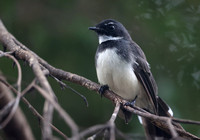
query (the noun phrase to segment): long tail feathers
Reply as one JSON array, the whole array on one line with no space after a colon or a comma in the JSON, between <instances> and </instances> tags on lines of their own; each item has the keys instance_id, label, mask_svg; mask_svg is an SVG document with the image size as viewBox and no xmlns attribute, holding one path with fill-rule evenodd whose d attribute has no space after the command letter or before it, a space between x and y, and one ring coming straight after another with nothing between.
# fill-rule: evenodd
<instances>
[{"instance_id":1,"label":"long tail feathers","mask_svg":"<svg viewBox=\"0 0 200 140\"><path fill-rule=\"evenodd\" d=\"M140 118L140 122L142 119L142 124L145 130L145 132L147 140L167 140L171 138L171 135L167 133L161 129L152 124L148 119L142 118L141 120ZM157 114L160 116L172 117L173 115L173 113L171 109L161 98L157 96L158 109ZM173 123L175 126L176 127L180 129L184 130L181 126L181 125L177 123Z\"/></svg>"},{"instance_id":2,"label":"long tail feathers","mask_svg":"<svg viewBox=\"0 0 200 140\"><path fill-rule=\"evenodd\" d=\"M146 137L147 140L166 140L170 139L171 136L167 133L159 128L152 124L149 120L142 118L142 124L144 128Z\"/></svg>"}]
</instances>

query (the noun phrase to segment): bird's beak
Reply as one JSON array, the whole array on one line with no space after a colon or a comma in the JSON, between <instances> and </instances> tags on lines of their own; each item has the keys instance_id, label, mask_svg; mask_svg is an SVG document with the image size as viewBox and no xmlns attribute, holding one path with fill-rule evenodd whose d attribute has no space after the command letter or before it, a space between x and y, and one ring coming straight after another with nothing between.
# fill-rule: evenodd
<instances>
[{"instance_id":1,"label":"bird's beak","mask_svg":"<svg viewBox=\"0 0 200 140\"><path fill-rule=\"evenodd\" d=\"M87 29L95 31L99 31L100 29L97 27L90 27Z\"/></svg>"}]
</instances>

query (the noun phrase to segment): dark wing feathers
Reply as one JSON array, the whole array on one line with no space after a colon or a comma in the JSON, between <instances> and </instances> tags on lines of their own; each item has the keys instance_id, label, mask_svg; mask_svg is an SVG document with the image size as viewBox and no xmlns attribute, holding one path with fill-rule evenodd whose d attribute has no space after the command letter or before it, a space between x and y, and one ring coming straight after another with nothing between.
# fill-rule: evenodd
<instances>
[{"instance_id":1,"label":"dark wing feathers","mask_svg":"<svg viewBox=\"0 0 200 140\"><path fill-rule=\"evenodd\" d=\"M158 115L161 116L166 116L171 117L171 114L168 112L170 108L169 107L161 98L157 96L158 108Z\"/></svg>"},{"instance_id":2,"label":"dark wing feathers","mask_svg":"<svg viewBox=\"0 0 200 140\"><path fill-rule=\"evenodd\" d=\"M130 45L133 49L132 50L133 54L135 54L134 59L135 63L134 61L133 68L135 73L138 79L141 83L144 88L149 99L152 103L153 106L154 104L155 110L156 115L157 113L157 102L156 98L157 94L157 85L152 74L150 70L150 67L147 61L144 53L140 47L133 41Z\"/></svg>"},{"instance_id":3,"label":"dark wing feathers","mask_svg":"<svg viewBox=\"0 0 200 140\"><path fill-rule=\"evenodd\" d=\"M134 66L134 71L138 79L141 83L145 90L150 101L151 101L155 108L155 113L157 113L157 102L156 98L157 92L157 86L155 81L153 77L147 62L146 60L140 57L138 57L137 56L136 61L138 65L135 68Z\"/></svg>"},{"instance_id":4,"label":"dark wing feathers","mask_svg":"<svg viewBox=\"0 0 200 140\"><path fill-rule=\"evenodd\" d=\"M153 113L154 113L160 116L165 116L172 117L169 113L169 107L161 98L157 96L158 94L158 90L157 85L152 74L150 70L150 67L143 52L139 46L134 42L130 45L133 49L133 54L137 54L134 57L135 62L133 62L133 67L135 74L142 85L143 86L150 101L155 108L155 112L150 112ZM155 126L150 122L149 123L148 119L142 118L144 128L148 139L153 139L157 137L165 139L167 139L171 138L171 135L170 135L164 131L159 128ZM180 129L185 130L179 124L175 123L174 124L175 126Z\"/></svg>"},{"instance_id":5,"label":"dark wing feathers","mask_svg":"<svg viewBox=\"0 0 200 140\"><path fill-rule=\"evenodd\" d=\"M133 45L137 48L136 49L137 53L134 54L140 54L136 56L135 57L135 62L137 62L133 64L133 67L135 74L140 82L144 88L149 99L149 100L154 107L154 108L153 112L149 110L150 112L159 115L159 113L160 115L159 111L163 112L161 114L166 114L166 111L168 111L167 105L163 102L160 99L159 101L160 97L157 101L158 95L157 97L158 92L157 85L152 74L150 70L150 67L143 52L140 47L136 44ZM149 140L154 139L156 138L154 137L161 137L170 138L170 135L160 129L152 124L148 119L142 118L143 124L145 131L146 136ZM161 105L161 109L160 107ZM162 104L159 104L160 103Z\"/></svg>"}]
</instances>

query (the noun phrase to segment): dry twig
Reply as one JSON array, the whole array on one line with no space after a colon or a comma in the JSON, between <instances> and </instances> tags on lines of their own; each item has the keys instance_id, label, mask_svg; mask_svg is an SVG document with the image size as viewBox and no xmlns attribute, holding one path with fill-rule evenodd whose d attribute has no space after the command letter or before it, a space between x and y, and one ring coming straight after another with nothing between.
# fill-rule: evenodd
<instances>
[{"instance_id":1,"label":"dry twig","mask_svg":"<svg viewBox=\"0 0 200 140\"><path fill-rule=\"evenodd\" d=\"M78 133L78 126L76 124L71 118L62 108L62 107L49 96L48 97L48 93L44 92L46 91L44 90L40 87L38 85L34 85L34 88L40 92L45 99L51 103L63 118L66 123L68 124L72 131L73 136L74 135L77 135Z\"/></svg>"},{"instance_id":2,"label":"dry twig","mask_svg":"<svg viewBox=\"0 0 200 140\"><path fill-rule=\"evenodd\" d=\"M3 118L1 119L0 120L2 120L0 124L0 129L4 128L12 118L18 107L20 99L21 89L21 84L22 76L21 67L18 61L11 55L9 54L11 53L5 53L1 51L0 52L0 56L5 56L13 60L17 66L18 72L17 84L18 92L17 96L13 102L8 103L0 112L1 115L0 116L2 116L6 119L3 120Z\"/></svg>"},{"instance_id":3,"label":"dry twig","mask_svg":"<svg viewBox=\"0 0 200 140\"><path fill-rule=\"evenodd\" d=\"M8 138L9 139L14 139L12 138L24 140L26 139L33 140L35 139L31 131L31 129L28 122L27 122L26 118L20 108L18 108L15 113L11 120L8 123L4 128L4 132ZM0 108L4 107L6 105L10 102L13 102L14 98L14 97L11 90L2 82L0 81L0 97L1 95L0 102ZM3 76L1 72L0 73L0 80L7 81L6 80Z\"/></svg>"},{"instance_id":4,"label":"dry twig","mask_svg":"<svg viewBox=\"0 0 200 140\"><path fill-rule=\"evenodd\" d=\"M42 115L30 104L28 100L24 97L23 96L27 93L33 88L34 88L34 86L36 83L36 79L35 79L22 91L21 95L22 101L26 104L33 114L37 117L40 122L41 120L44 121L44 119ZM2 83L10 89L15 93L18 94L18 91L11 85L4 80L5 79L0 78L0 82ZM68 138L66 135L53 125L50 123L49 124L52 128L52 129L62 136L63 138L67 140Z\"/></svg>"}]
</instances>

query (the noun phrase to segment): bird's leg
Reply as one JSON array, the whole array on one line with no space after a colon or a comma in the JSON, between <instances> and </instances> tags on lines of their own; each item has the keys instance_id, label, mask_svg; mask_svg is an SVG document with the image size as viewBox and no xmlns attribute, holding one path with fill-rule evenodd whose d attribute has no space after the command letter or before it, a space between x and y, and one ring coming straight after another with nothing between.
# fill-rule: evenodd
<instances>
[{"instance_id":1,"label":"bird's leg","mask_svg":"<svg viewBox=\"0 0 200 140\"><path fill-rule=\"evenodd\" d=\"M123 105L127 106L134 107L136 99L137 99L137 94L134 99L132 101L128 102L127 102Z\"/></svg>"},{"instance_id":2,"label":"bird's leg","mask_svg":"<svg viewBox=\"0 0 200 140\"><path fill-rule=\"evenodd\" d=\"M109 86L107 85L102 85L99 89L98 93L99 92L101 96L102 98L102 96L105 92L105 91L109 89Z\"/></svg>"}]
</instances>

